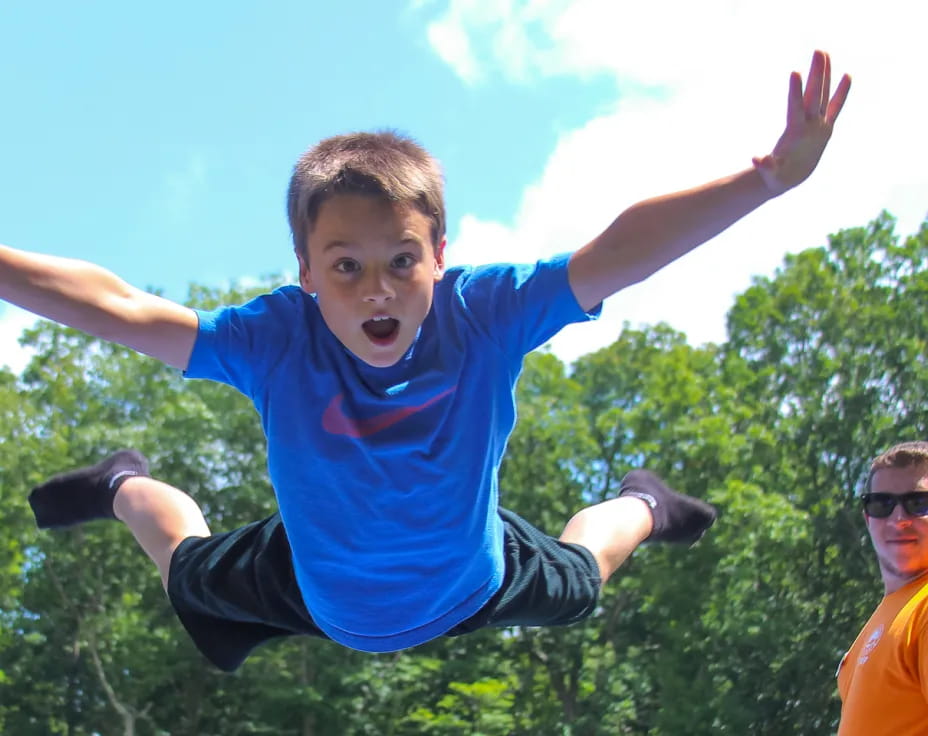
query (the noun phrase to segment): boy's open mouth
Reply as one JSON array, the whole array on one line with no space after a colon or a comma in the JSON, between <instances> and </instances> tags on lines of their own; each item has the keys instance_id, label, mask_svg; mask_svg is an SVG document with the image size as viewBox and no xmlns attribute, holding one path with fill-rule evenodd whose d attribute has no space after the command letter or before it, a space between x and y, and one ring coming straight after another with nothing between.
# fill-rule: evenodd
<instances>
[{"instance_id":1,"label":"boy's open mouth","mask_svg":"<svg viewBox=\"0 0 928 736\"><path fill-rule=\"evenodd\" d=\"M364 322L362 326L365 332L372 341L379 344L386 344L392 341L398 331L399 321L393 318L386 317L382 318L377 317Z\"/></svg>"}]
</instances>

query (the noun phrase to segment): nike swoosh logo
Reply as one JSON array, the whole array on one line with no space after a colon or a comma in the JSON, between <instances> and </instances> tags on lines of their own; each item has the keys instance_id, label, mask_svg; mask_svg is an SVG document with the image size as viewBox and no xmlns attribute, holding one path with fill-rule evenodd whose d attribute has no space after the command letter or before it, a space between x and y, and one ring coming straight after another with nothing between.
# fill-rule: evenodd
<instances>
[{"instance_id":1,"label":"nike swoosh logo","mask_svg":"<svg viewBox=\"0 0 928 736\"><path fill-rule=\"evenodd\" d=\"M368 418L356 419L347 416L342 408L345 394L338 394L330 401L323 414L322 419L323 429L331 434L342 435L357 439L368 437L393 426L404 419L421 411L457 390L455 385L431 398L419 405L394 409Z\"/></svg>"}]
</instances>

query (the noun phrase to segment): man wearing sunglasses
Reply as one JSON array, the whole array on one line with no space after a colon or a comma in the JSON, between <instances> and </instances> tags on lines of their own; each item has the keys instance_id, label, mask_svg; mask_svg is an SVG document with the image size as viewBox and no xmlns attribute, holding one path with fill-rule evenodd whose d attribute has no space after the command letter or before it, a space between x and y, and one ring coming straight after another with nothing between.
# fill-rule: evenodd
<instances>
[{"instance_id":1,"label":"man wearing sunglasses","mask_svg":"<svg viewBox=\"0 0 928 736\"><path fill-rule=\"evenodd\" d=\"M838 736L903 736L928 733L928 441L915 441L896 445L879 456L872 463L867 485L861 499L864 518L877 558L885 591L885 596L843 659L838 670L838 688L843 703Z\"/></svg>"}]
</instances>

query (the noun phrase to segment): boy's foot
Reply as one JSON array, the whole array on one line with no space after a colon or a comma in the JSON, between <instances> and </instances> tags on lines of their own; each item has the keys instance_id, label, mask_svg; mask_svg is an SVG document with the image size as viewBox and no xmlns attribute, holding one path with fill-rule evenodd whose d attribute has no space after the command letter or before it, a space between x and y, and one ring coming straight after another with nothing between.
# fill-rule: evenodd
<instances>
[{"instance_id":1,"label":"boy's foot","mask_svg":"<svg viewBox=\"0 0 928 736\"><path fill-rule=\"evenodd\" d=\"M717 510L711 505L698 499L675 492L666 486L656 474L646 470L632 470L623 478L618 495L638 498L646 502L650 508L653 520L653 529L646 541L656 541L692 544L698 540L717 518Z\"/></svg>"},{"instance_id":2,"label":"boy's foot","mask_svg":"<svg viewBox=\"0 0 928 736\"><path fill-rule=\"evenodd\" d=\"M38 528L60 528L95 519L115 519L113 500L120 485L128 478L134 476L149 476L148 460L140 453L134 450L121 450L95 465L57 475L32 490L28 499L34 513Z\"/></svg>"}]
</instances>

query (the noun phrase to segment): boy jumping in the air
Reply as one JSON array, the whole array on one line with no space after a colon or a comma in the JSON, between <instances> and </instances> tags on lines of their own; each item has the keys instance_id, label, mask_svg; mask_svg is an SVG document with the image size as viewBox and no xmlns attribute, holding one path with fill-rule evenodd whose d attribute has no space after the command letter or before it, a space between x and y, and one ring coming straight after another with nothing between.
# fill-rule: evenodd
<instances>
[{"instance_id":1,"label":"boy jumping in the air","mask_svg":"<svg viewBox=\"0 0 928 736\"><path fill-rule=\"evenodd\" d=\"M101 517L124 521L158 568L171 602L199 649L218 667L232 671L261 641L286 634L314 634L372 653L395 650L486 626L567 624L593 612L600 587L643 541L695 542L712 523L716 511L706 503L671 491L652 473L635 469L624 478L614 498L579 511L555 540L498 505L497 473L515 418L514 389L524 356L568 324L594 317L605 298L661 269L767 201L806 180L817 164L850 88L845 75L831 98L828 55L816 51L805 88L797 72L790 79L787 127L773 151L744 171L694 189L640 202L622 213L600 236L573 253L530 264L444 269L445 221L441 174L435 160L411 140L391 133L357 134L325 139L299 159L290 182L287 205L301 284L283 287L241 306L201 313L132 287L96 265L0 247L0 298L57 321L154 357L195 377L229 383L254 401L267 436L269 469L280 513L235 531L212 535L195 501L177 489L149 477L147 460L134 450L120 451L95 466L60 475L33 490L29 499L40 528L61 527Z\"/></svg>"}]
</instances>

